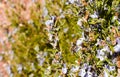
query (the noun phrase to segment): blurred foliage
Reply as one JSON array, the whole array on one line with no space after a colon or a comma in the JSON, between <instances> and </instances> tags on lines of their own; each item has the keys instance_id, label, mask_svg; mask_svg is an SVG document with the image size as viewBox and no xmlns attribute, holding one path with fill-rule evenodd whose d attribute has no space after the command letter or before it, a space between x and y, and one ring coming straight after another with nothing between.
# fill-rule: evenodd
<instances>
[{"instance_id":1,"label":"blurred foliage","mask_svg":"<svg viewBox=\"0 0 120 77\"><path fill-rule=\"evenodd\" d=\"M111 51L114 55L114 50L113 48L114 46L112 42L115 38L115 37L119 37L120 32L118 30L119 25L120 27L120 22L116 19L115 21L114 17L115 15L119 17L120 13L120 10L116 10L120 4L120 0L74 0L74 2L73 3L68 0L46 0L45 4L46 3L44 8L41 8L41 4L38 2L34 2L33 6L29 8L30 12L30 19L28 20L23 19L20 15L20 12L22 12L15 8L18 7L22 10L25 8L21 5L16 4L14 9L11 9L12 14L8 14L9 18L11 22L11 26L13 29L17 29L17 30L13 35L9 36L10 43L12 44L12 51L15 52L9 56L13 55L12 59L8 57L7 56L6 60L10 61L11 70L13 74L14 77L47 77L45 76L52 77L56 77L60 76L65 77L77 77L80 70L77 70L77 72L71 72L71 68L74 66L80 66L79 69L86 63L89 65L92 65L93 70L97 73L97 77L99 74L103 72L103 66L107 64L114 66L117 66L112 62L113 58L113 55L110 55ZM108 56L102 61L96 57L97 53L97 50L99 50L105 47L106 46L110 47L110 52L106 52L104 53ZM76 45L77 40L81 38L84 39L81 45ZM67 69L67 73L64 73L62 69L64 67L68 68ZM96 45L98 39L100 39L100 45ZM116 71L115 69L113 77L114 76L116 76ZM97 17L91 17L96 13ZM22 68L20 71L18 68L20 65ZM81 19L80 24L77 24L79 19L80 21ZM116 32L111 32L114 28ZM107 40L107 37L111 38L109 39L111 40ZM48 11L47 15L44 14ZM46 21L51 21L52 23L48 22ZM63 65L66 64L66 66ZM52 37L51 39L49 38Z\"/></svg>"}]
</instances>

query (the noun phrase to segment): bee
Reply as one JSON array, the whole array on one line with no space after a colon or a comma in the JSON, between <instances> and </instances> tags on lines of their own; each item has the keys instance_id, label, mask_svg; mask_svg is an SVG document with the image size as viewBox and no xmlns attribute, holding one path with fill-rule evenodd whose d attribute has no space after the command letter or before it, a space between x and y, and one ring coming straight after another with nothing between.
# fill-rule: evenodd
<instances>
[{"instance_id":1,"label":"bee","mask_svg":"<svg viewBox=\"0 0 120 77\"><path fill-rule=\"evenodd\" d=\"M83 6L87 6L87 2L84 0L82 0Z\"/></svg>"},{"instance_id":2,"label":"bee","mask_svg":"<svg viewBox=\"0 0 120 77\"><path fill-rule=\"evenodd\" d=\"M119 37L120 37L120 33L116 27L111 27L110 31L111 33L111 39L112 45L115 45L116 43L116 38Z\"/></svg>"},{"instance_id":3,"label":"bee","mask_svg":"<svg viewBox=\"0 0 120 77\"><path fill-rule=\"evenodd\" d=\"M89 11L86 11L85 14L84 18L86 19L84 20L87 20L89 16Z\"/></svg>"},{"instance_id":4,"label":"bee","mask_svg":"<svg viewBox=\"0 0 120 77\"><path fill-rule=\"evenodd\" d=\"M120 69L120 55L119 57L118 55L116 64L119 69Z\"/></svg>"}]
</instances>

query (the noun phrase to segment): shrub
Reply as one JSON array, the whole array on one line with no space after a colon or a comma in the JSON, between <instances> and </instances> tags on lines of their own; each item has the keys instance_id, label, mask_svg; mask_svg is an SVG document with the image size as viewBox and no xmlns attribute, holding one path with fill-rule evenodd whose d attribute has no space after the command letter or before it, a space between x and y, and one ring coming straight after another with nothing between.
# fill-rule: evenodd
<instances>
[{"instance_id":1,"label":"shrub","mask_svg":"<svg viewBox=\"0 0 120 77\"><path fill-rule=\"evenodd\" d=\"M45 76L54 77L68 77L66 76L74 77L78 76L85 77L85 76L90 77L97 77L101 75L105 77L107 77L111 76L115 77L117 74L118 65L114 64L116 63L119 56L119 52L120 44L119 46L120 28L120 1L116 0L46 0L45 5L41 5L41 3L36 1L37 2L34 2L32 6L27 10L24 5L17 3L19 4L14 4L14 6L11 10L10 9L11 13L7 12L10 20L11 22L11 27L15 30L14 34L13 34L9 36L9 40L12 45L12 50L11 50L13 54L10 54L5 60L10 61L11 73L16 77L22 77L20 76L29 77L47 77ZM23 11L26 10L30 12L23 14L23 18L20 13ZM26 19L27 14L29 14L28 18Z\"/></svg>"}]
</instances>

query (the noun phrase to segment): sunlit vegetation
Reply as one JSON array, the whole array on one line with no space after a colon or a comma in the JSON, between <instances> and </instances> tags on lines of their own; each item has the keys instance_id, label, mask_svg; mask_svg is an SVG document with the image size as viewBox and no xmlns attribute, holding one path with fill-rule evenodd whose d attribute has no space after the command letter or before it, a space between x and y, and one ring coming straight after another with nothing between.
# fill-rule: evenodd
<instances>
[{"instance_id":1,"label":"sunlit vegetation","mask_svg":"<svg viewBox=\"0 0 120 77\"><path fill-rule=\"evenodd\" d=\"M18 3L14 4L13 3L14 7L11 7L10 12L6 11L7 14L11 23L11 27L14 31L13 34L12 34L8 36L10 44L12 45L12 49L11 50L12 54L8 55L5 55L5 60L8 61L11 68L11 74L15 77L48 77L79 77L77 76L84 77L96 77L100 76L105 77L115 77L117 76L119 72L117 71L120 66L118 62L119 61L120 61L119 57L120 53L120 1L118 0L46 0L44 5L43 5L36 0L34 1L32 6L28 9L29 11L30 12L25 15L21 16L21 11L26 10L24 5ZM26 19L25 16L29 16Z\"/></svg>"}]
</instances>

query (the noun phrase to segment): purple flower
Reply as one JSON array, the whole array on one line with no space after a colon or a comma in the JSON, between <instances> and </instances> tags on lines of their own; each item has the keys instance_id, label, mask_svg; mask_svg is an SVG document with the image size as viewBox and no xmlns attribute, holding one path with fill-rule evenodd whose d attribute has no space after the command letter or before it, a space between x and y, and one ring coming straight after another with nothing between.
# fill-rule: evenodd
<instances>
[{"instance_id":1,"label":"purple flower","mask_svg":"<svg viewBox=\"0 0 120 77\"><path fill-rule=\"evenodd\" d=\"M118 45L114 46L114 51L116 52L120 52L120 44L116 44Z\"/></svg>"},{"instance_id":2,"label":"purple flower","mask_svg":"<svg viewBox=\"0 0 120 77\"><path fill-rule=\"evenodd\" d=\"M62 68L62 73L65 74L67 73L67 68L65 67Z\"/></svg>"}]
</instances>

